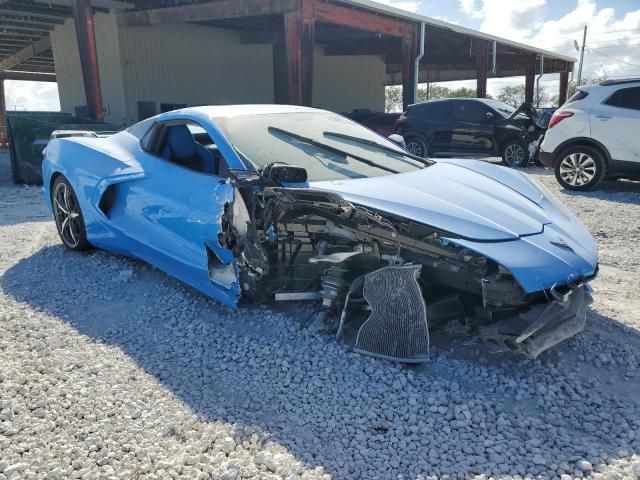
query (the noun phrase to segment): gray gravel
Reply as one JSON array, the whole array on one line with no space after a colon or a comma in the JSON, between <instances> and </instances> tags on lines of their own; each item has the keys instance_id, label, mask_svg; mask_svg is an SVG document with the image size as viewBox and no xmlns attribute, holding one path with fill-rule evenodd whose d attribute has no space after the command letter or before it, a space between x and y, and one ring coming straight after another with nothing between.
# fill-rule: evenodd
<instances>
[{"instance_id":1,"label":"gray gravel","mask_svg":"<svg viewBox=\"0 0 640 480\"><path fill-rule=\"evenodd\" d=\"M254 308L232 312L142 263L101 252L75 254L65 251L43 206L39 188L10 186L0 159L0 292L0 478L213 478L217 479L338 478L424 479L439 478L590 478L605 479L640 478L640 295L640 184L625 182L604 185L603 191L579 195L560 192L553 178L540 169L530 169L580 216L597 238L601 249L602 271L595 283L595 303L585 332L536 361L508 355L495 355L471 338L436 337L430 364L411 369L357 355L327 336L299 326L307 313Z\"/></svg>"}]
</instances>

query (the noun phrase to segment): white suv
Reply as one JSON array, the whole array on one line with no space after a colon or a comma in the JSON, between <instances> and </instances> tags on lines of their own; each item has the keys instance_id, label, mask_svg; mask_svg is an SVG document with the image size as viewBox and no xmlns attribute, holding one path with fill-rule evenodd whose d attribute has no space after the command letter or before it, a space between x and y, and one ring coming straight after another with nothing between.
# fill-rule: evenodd
<instances>
[{"instance_id":1,"label":"white suv","mask_svg":"<svg viewBox=\"0 0 640 480\"><path fill-rule=\"evenodd\" d=\"M580 86L574 95L559 109L553 114L540 149L540 160L546 166L554 169L557 180L563 187L573 190L587 190L593 188L605 178L616 179L621 178L640 179L640 78L634 79L605 81L596 85Z\"/></svg>"}]
</instances>

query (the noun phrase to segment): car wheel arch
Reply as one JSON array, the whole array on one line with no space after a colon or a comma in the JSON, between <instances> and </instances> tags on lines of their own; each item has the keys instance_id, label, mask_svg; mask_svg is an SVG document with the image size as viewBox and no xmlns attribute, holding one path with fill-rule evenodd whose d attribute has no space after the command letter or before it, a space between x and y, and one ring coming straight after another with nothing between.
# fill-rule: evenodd
<instances>
[{"instance_id":1,"label":"car wheel arch","mask_svg":"<svg viewBox=\"0 0 640 480\"><path fill-rule=\"evenodd\" d=\"M506 145L512 141L516 141L522 143L527 144L526 139L519 135L514 132L512 134L508 135L501 136L497 138L499 149L498 154L502 154Z\"/></svg>"},{"instance_id":2,"label":"car wheel arch","mask_svg":"<svg viewBox=\"0 0 640 480\"><path fill-rule=\"evenodd\" d=\"M577 138L573 138L564 142L557 147L554 152L554 166L562 157L564 152L573 148L583 146L597 150L602 156L604 160L606 171L610 168L612 159L608 150L604 145L596 140L586 137L581 137Z\"/></svg>"},{"instance_id":3,"label":"car wheel arch","mask_svg":"<svg viewBox=\"0 0 640 480\"><path fill-rule=\"evenodd\" d=\"M403 132L402 136L405 140L405 143L408 144L411 139L416 139L422 142L425 148L424 155L427 156L429 155L431 142L429 138L428 138L423 134L419 132L411 131Z\"/></svg>"},{"instance_id":4,"label":"car wheel arch","mask_svg":"<svg viewBox=\"0 0 640 480\"><path fill-rule=\"evenodd\" d=\"M405 139L408 138L414 137L419 139L423 141L428 145L430 143L430 139L421 132L413 130L405 130L407 131L403 131L402 135Z\"/></svg>"},{"instance_id":5,"label":"car wheel arch","mask_svg":"<svg viewBox=\"0 0 640 480\"><path fill-rule=\"evenodd\" d=\"M65 178L63 174L61 172L57 171L53 172L50 178L49 186L49 190L51 191L53 190L53 186L57 178L61 176Z\"/></svg>"}]
</instances>

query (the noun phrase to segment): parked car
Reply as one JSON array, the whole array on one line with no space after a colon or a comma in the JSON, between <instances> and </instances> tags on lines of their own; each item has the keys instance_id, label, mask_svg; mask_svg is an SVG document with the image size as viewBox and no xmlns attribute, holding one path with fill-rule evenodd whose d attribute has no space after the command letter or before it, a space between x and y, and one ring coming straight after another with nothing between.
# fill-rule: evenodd
<instances>
[{"instance_id":1,"label":"parked car","mask_svg":"<svg viewBox=\"0 0 640 480\"><path fill-rule=\"evenodd\" d=\"M530 158L529 144L540 138L545 128L536 124L536 110L525 104L517 109L499 101L487 99L457 98L453 99L434 100L412 105L399 117L396 131L404 137L409 151L418 156L461 156L476 155L501 156L507 165L515 167L527 166Z\"/></svg>"},{"instance_id":2,"label":"parked car","mask_svg":"<svg viewBox=\"0 0 640 480\"><path fill-rule=\"evenodd\" d=\"M477 160L424 160L355 122L332 112L300 107L265 105L188 108L158 115L107 138L82 137L51 140L43 166L45 201L52 211L61 240L72 251L95 247L138 257L234 309L239 301L312 300L335 321L337 332L342 332L345 321L360 322L355 349L377 356L408 362L427 360L429 329L453 320L471 324L482 338L502 348L534 356L583 330L590 298L588 283L598 272L598 256L595 242L581 222L542 185L521 173Z\"/></svg>"},{"instance_id":3,"label":"parked car","mask_svg":"<svg viewBox=\"0 0 640 480\"><path fill-rule=\"evenodd\" d=\"M400 115L399 113L387 113L379 112L363 109L357 109L352 112L344 115L349 118L358 122L385 137L388 137L396 133L396 125Z\"/></svg>"},{"instance_id":4,"label":"parked car","mask_svg":"<svg viewBox=\"0 0 640 480\"><path fill-rule=\"evenodd\" d=\"M574 95L553 115L541 146L540 159L545 166L554 169L557 180L563 187L573 190L586 190L594 188L605 178L612 179L625 178L640 179L640 78L622 80L607 80L595 85L580 86Z\"/></svg>"}]
</instances>

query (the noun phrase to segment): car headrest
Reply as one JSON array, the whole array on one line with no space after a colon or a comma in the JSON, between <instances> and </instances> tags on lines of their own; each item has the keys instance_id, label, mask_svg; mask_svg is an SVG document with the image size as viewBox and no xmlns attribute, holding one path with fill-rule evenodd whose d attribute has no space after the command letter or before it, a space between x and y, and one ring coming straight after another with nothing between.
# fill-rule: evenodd
<instances>
[{"instance_id":1,"label":"car headrest","mask_svg":"<svg viewBox=\"0 0 640 480\"><path fill-rule=\"evenodd\" d=\"M169 128L167 135L166 142L170 146L173 156L179 158L186 158L193 157L197 152L196 143L191 133L186 125L176 125Z\"/></svg>"}]
</instances>

